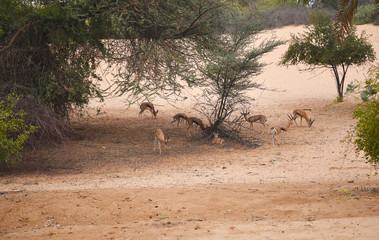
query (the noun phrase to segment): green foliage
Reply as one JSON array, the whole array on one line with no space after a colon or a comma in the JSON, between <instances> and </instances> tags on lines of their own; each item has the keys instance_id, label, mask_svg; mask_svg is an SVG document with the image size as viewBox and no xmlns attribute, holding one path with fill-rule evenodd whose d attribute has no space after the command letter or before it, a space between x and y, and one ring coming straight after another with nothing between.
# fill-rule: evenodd
<instances>
[{"instance_id":1,"label":"green foliage","mask_svg":"<svg viewBox=\"0 0 379 240\"><path fill-rule=\"evenodd\" d=\"M264 29L264 25L255 20L255 23L243 21L234 23L235 27L231 27L229 33L221 37L203 54L199 60L200 71L204 77L206 83L206 87L203 95L203 100L196 107L207 117L213 128L216 128L235 111L245 104L249 104L252 99L248 98L245 94L247 90L262 88L260 84L254 81L252 77L257 76L261 71L264 64L258 61L260 57L269 52L282 43L281 41L270 40L264 41L260 44L256 44L256 35ZM252 47L254 44L259 46Z\"/></svg>"},{"instance_id":2,"label":"green foliage","mask_svg":"<svg viewBox=\"0 0 379 240\"><path fill-rule=\"evenodd\" d=\"M87 21L96 21L96 17L92 16L93 12L85 6L85 1L71 1L67 3L53 1L44 3L32 1L7 0L3 3L6 10L0 13L0 25L5 33L0 37L0 41L5 43L0 50L0 73L2 77L0 93L3 97L12 91L25 96L33 96L44 103L53 107L54 111L62 117L68 117L68 112L73 106L81 107L87 103L91 97L101 97L101 93L93 81L99 78L96 73L97 57L102 56L106 53L101 40L104 35L103 31L93 31L94 27ZM102 29L103 25L98 24L95 28Z\"/></svg>"},{"instance_id":3,"label":"green foliage","mask_svg":"<svg viewBox=\"0 0 379 240\"><path fill-rule=\"evenodd\" d=\"M313 12L309 17L309 22L305 25L308 31L298 36L293 35L288 49L283 56L281 62L283 64L290 64L295 65L301 63L309 66L309 70L313 70L317 66L331 69L334 75L337 86L338 101L342 101L344 85L346 74L350 66L355 65L361 65L367 62L375 60L375 53L372 46L365 35L357 36L354 28L340 41L338 40L331 16L324 13Z\"/></svg>"},{"instance_id":4,"label":"green foliage","mask_svg":"<svg viewBox=\"0 0 379 240\"><path fill-rule=\"evenodd\" d=\"M191 87L201 84L202 80L196 77L196 57L202 50L210 47L218 35L224 32L228 20L225 16L226 11L239 11L235 4L230 4L226 1L210 0L212 1L186 0L175 1L160 0L158 1L134 1L134 5L125 5L126 14L123 14L118 22L117 29L121 29L117 41L108 40L107 44L113 49L128 49L128 51L117 52L117 58L113 58L111 64L116 68L113 72L115 84L114 88L117 95L127 95L129 102L134 102L140 99L150 99L155 95L181 98L180 94L182 89L187 86Z\"/></svg>"},{"instance_id":5,"label":"green foliage","mask_svg":"<svg viewBox=\"0 0 379 240\"><path fill-rule=\"evenodd\" d=\"M378 136L379 132L379 100L374 100L360 106L355 110L354 114L354 118L360 119L359 120L356 126L356 139L353 141L356 145L356 152L363 151L367 160L372 163L379 163L379 140Z\"/></svg>"},{"instance_id":6,"label":"green foliage","mask_svg":"<svg viewBox=\"0 0 379 240\"><path fill-rule=\"evenodd\" d=\"M353 20L355 24L359 24L358 25L362 24L373 23L378 26L379 22L379 4L370 4L368 5L359 6Z\"/></svg>"},{"instance_id":7,"label":"green foliage","mask_svg":"<svg viewBox=\"0 0 379 240\"><path fill-rule=\"evenodd\" d=\"M143 0L121 1L95 0L67 1L1 0L0 5L0 76L2 76L0 87L0 96L5 96L13 90L18 94L33 98L35 103L42 103L49 112L51 107L55 113L47 116L57 116L66 120L71 109L84 107L91 98L99 97L101 101L104 94L97 83L105 75L114 77L114 93L128 96L131 102L158 94L162 96L180 95L180 90L187 85L191 87L201 83L201 79L195 77L196 60L194 56L211 45L217 35L224 33L228 20L224 14L229 11L248 10L248 1L241 0L241 5L227 1L211 0L207 1L197 0ZM96 71L100 63L104 72ZM233 16L238 18L238 13Z\"/></svg>"},{"instance_id":8,"label":"green foliage","mask_svg":"<svg viewBox=\"0 0 379 240\"><path fill-rule=\"evenodd\" d=\"M338 1L334 0L315 0L317 1L313 1L312 7L326 8L333 9L337 9L338 7Z\"/></svg>"},{"instance_id":9,"label":"green foliage","mask_svg":"<svg viewBox=\"0 0 379 240\"><path fill-rule=\"evenodd\" d=\"M355 127L355 137L354 142L356 145L356 151L358 152L363 151L367 160L372 163L378 164L379 162L379 104L378 94L379 90L379 67L377 66L369 70L369 75L365 82L365 85L363 89L360 94L363 102L353 113L353 117L358 120L358 121ZM350 87L353 88L357 88L358 85Z\"/></svg>"},{"instance_id":10,"label":"green foliage","mask_svg":"<svg viewBox=\"0 0 379 240\"><path fill-rule=\"evenodd\" d=\"M20 98L13 94L9 94L5 100L0 101L0 164L4 164L9 165L22 160L22 153L24 144L28 139L31 134L36 131L36 127L32 125L26 125L24 122L24 118L26 114L23 110L17 110L17 104L19 99Z\"/></svg>"}]
</instances>

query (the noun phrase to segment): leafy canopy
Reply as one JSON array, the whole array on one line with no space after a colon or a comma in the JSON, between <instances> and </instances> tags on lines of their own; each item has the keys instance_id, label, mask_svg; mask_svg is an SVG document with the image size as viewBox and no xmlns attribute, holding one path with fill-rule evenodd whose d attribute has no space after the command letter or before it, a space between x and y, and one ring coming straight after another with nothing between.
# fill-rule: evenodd
<instances>
[{"instance_id":1,"label":"leafy canopy","mask_svg":"<svg viewBox=\"0 0 379 240\"><path fill-rule=\"evenodd\" d=\"M317 66L328 67L339 65L345 65L346 67L352 65L360 65L368 61L373 61L375 58L374 52L371 44L367 40L366 36L363 33L360 37L356 35L355 29L352 29L343 41L339 44L333 27L332 16L323 13L314 12L309 15L309 20L306 25L307 32L298 36L292 35L290 46L282 58L281 64L297 64L299 63L311 65L311 67Z\"/></svg>"},{"instance_id":2,"label":"leafy canopy","mask_svg":"<svg viewBox=\"0 0 379 240\"><path fill-rule=\"evenodd\" d=\"M308 23L306 25L306 32L297 36L293 35L288 49L282 57L281 64L289 65L304 64L309 66L308 70L312 70L316 67L330 68L334 75L337 86L338 98L342 102L345 78L348 70L351 65L361 65L369 61L374 61L375 57L375 53L364 32L361 36L357 36L355 28L352 28L341 41L338 40L331 16L324 13L314 12L310 14Z\"/></svg>"}]
</instances>

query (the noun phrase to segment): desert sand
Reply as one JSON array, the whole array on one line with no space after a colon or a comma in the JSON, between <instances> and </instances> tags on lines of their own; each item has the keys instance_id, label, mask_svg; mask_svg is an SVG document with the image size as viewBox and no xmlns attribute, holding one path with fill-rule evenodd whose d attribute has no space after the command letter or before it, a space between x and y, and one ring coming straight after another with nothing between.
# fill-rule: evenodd
<instances>
[{"instance_id":1,"label":"desert sand","mask_svg":"<svg viewBox=\"0 0 379 240\"><path fill-rule=\"evenodd\" d=\"M285 44L263 57L262 61L268 64L256 79L267 87L276 91L252 91L249 95L258 99L250 107L251 112L265 114L270 125L276 125L286 120L287 114L296 108L312 109L307 113L316 120L312 127L294 125L288 130L285 144L283 135L277 136L282 145L272 146L271 136L262 125L254 124L254 130L247 130L246 134L251 134L263 140L263 145L255 149L246 149L228 140L225 145L212 145L210 140L186 139L184 126L177 127L170 123L173 115L179 111L202 118L193 108L195 102L191 99L169 104L164 100L156 98L154 102L159 112L157 119L152 119L149 112L144 113L142 119L138 118L138 104L127 109L124 98L109 98L102 104L94 102L89 106L94 109L101 105L106 114L73 120L76 136L63 144L49 146L38 152L28 149L24 162L0 173L0 239L377 239L379 235L379 178L375 169L362 156L355 153L353 145L343 141L356 122L352 117L352 113L360 100L352 95L346 97L344 103L334 103L337 94L334 78L329 70L320 70L312 72L300 71L306 66L294 66L286 67L276 65L289 44ZM163 148L162 155L153 151L153 133L156 128L160 128L172 138L168 148ZM264 33L263 38L274 34L279 39L288 40L291 33L298 33L304 30L304 26L289 26ZM371 25L358 26L358 32L366 30L379 58L379 27ZM370 64L349 69L346 83L356 79L363 80Z\"/></svg>"}]
</instances>

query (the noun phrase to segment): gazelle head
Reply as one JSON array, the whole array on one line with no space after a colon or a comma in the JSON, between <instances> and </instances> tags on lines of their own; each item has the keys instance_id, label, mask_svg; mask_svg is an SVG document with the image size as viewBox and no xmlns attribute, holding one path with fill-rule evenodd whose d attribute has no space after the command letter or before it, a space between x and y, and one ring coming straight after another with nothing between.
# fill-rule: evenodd
<instances>
[{"instance_id":1,"label":"gazelle head","mask_svg":"<svg viewBox=\"0 0 379 240\"><path fill-rule=\"evenodd\" d=\"M309 123L309 127L311 127L315 120L315 119L310 118Z\"/></svg>"},{"instance_id":2,"label":"gazelle head","mask_svg":"<svg viewBox=\"0 0 379 240\"><path fill-rule=\"evenodd\" d=\"M158 110L154 111L153 109L153 114L156 119L157 113L158 115Z\"/></svg>"},{"instance_id":3,"label":"gazelle head","mask_svg":"<svg viewBox=\"0 0 379 240\"><path fill-rule=\"evenodd\" d=\"M242 111L241 114L246 120L247 116L251 113L248 111Z\"/></svg>"},{"instance_id":4,"label":"gazelle head","mask_svg":"<svg viewBox=\"0 0 379 240\"><path fill-rule=\"evenodd\" d=\"M212 144L220 144L220 145L226 142L225 141L223 138L219 138L218 135L218 133L217 132L213 132L214 137L212 141Z\"/></svg>"},{"instance_id":5,"label":"gazelle head","mask_svg":"<svg viewBox=\"0 0 379 240\"><path fill-rule=\"evenodd\" d=\"M167 147L170 140L170 137L169 136L165 136L164 141L164 143Z\"/></svg>"},{"instance_id":6,"label":"gazelle head","mask_svg":"<svg viewBox=\"0 0 379 240\"><path fill-rule=\"evenodd\" d=\"M292 124L294 121L294 116L291 114L287 114L288 118L291 122Z\"/></svg>"}]
</instances>

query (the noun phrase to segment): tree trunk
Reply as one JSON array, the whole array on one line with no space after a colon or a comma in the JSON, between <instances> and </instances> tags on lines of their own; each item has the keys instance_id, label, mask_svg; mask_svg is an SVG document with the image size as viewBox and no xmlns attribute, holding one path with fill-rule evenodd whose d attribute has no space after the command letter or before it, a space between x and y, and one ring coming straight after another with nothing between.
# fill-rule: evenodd
<instances>
[{"instance_id":1,"label":"tree trunk","mask_svg":"<svg viewBox=\"0 0 379 240\"><path fill-rule=\"evenodd\" d=\"M341 82L340 80L338 71L337 66L332 66L332 69L335 76L336 81L337 93L338 94L337 98L337 102L342 102L343 100L343 84L345 73L345 71L343 75L343 79Z\"/></svg>"}]
</instances>

